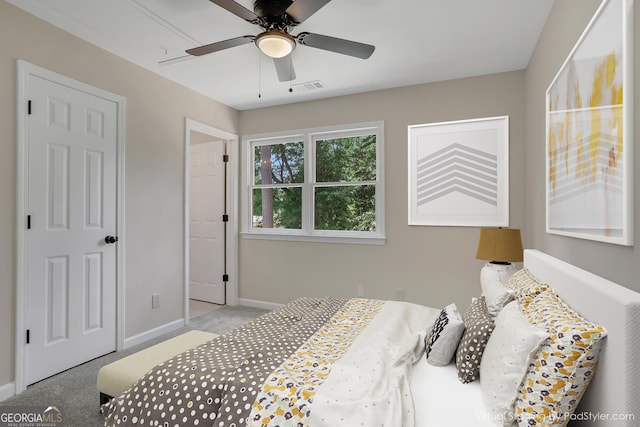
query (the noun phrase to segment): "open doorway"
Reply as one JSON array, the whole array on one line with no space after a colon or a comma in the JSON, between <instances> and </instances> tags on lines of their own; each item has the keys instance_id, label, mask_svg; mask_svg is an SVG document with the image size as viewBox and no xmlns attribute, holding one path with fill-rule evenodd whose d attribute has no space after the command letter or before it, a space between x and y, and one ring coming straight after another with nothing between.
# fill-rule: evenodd
<instances>
[{"instance_id":1,"label":"open doorway","mask_svg":"<svg viewBox=\"0 0 640 427\"><path fill-rule=\"evenodd\" d=\"M229 133L190 119L185 120L185 179L184 248L185 324L189 323L193 307L201 307L205 304L237 304L237 220L236 216L237 196L236 180L238 137Z\"/></svg>"}]
</instances>

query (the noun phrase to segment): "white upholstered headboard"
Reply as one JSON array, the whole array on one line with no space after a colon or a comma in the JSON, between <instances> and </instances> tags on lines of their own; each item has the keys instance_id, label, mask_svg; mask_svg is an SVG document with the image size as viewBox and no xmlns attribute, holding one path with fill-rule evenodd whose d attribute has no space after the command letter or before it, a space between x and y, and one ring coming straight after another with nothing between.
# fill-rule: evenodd
<instances>
[{"instance_id":1,"label":"white upholstered headboard","mask_svg":"<svg viewBox=\"0 0 640 427\"><path fill-rule=\"evenodd\" d=\"M536 250L527 249L524 253L524 266L541 282L549 284L567 304L585 318L606 327L608 334L601 352L595 376L586 392L576 413L594 417L601 417L598 421L590 420L583 424L594 426L640 426L640 294ZM579 425L576 421L569 425Z\"/></svg>"}]
</instances>

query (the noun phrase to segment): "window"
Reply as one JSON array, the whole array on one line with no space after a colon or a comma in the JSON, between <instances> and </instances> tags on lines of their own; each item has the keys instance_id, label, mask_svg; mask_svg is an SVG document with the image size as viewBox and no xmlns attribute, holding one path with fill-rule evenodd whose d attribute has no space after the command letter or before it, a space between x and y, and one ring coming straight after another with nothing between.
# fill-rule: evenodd
<instances>
[{"instance_id":1,"label":"window","mask_svg":"<svg viewBox=\"0 0 640 427\"><path fill-rule=\"evenodd\" d=\"M246 216L244 236L283 239L382 243L384 237L383 124L378 122L363 124L245 137L243 145L246 152L245 181L243 188L247 189L244 199Z\"/></svg>"}]
</instances>

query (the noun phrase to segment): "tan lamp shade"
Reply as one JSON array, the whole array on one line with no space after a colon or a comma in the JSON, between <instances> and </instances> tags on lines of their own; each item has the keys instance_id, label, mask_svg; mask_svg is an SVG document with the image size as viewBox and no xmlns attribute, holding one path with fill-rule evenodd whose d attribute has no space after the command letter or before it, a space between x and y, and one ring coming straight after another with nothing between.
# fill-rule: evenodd
<instances>
[{"instance_id":1,"label":"tan lamp shade","mask_svg":"<svg viewBox=\"0 0 640 427\"><path fill-rule=\"evenodd\" d=\"M480 237L477 251L476 258L479 259L497 262L519 262L523 261L523 248L521 238L520 229L512 228L482 228L480 231Z\"/></svg>"}]
</instances>

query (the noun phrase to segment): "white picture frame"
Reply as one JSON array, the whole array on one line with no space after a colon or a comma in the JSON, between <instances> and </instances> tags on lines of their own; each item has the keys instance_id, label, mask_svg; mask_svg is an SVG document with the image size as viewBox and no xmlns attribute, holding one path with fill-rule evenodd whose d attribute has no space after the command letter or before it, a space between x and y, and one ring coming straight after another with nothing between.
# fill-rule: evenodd
<instances>
[{"instance_id":1,"label":"white picture frame","mask_svg":"<svg viewBox=\"0 0 640 427\"><path fill-rule=\"evenodd\" d=\"M633 22L633 0L604 0L546 91L546 233L624 245L633 245L633 114L632 110L633 90L632 54Z\"/></svg>"},{"instance_id":2,"label":"white picture frame","mask_svg":"<svg viewBox=\"0 0 640 427\"><path fill-rule=\"evenodd\" d=\"M509 227L509 116L492 117L408 126L408 225L487 227Z\"/></svg>"}]
</instances>

